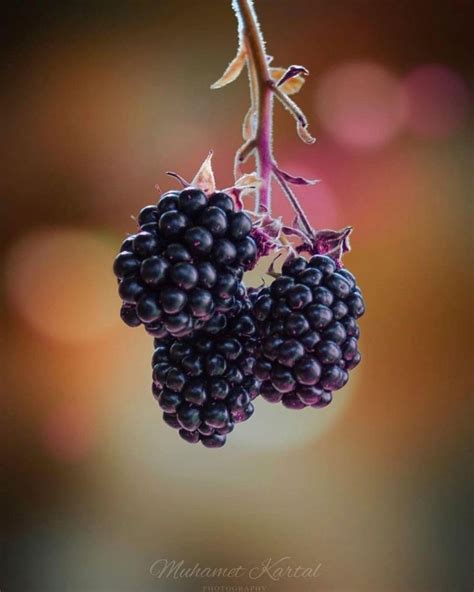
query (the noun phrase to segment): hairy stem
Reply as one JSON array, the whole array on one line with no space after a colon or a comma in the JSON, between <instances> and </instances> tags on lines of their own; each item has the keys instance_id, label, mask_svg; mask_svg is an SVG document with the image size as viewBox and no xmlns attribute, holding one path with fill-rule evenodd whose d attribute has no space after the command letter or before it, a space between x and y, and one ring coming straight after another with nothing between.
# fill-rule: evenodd
<instances>
[{"instance_id":1,"label":"hairy stem","mask_svg":"<svg viewBox=\"0 0 474 592\"><path fill-rule=\"evenodd\" d=\"M257 127L254 137L245 144L236 155L236 172L239 165L251 152L255 152L256 166L256 172L261 181L261 187L256 191L255 209L256 213L266 212L271 215L271 184L274 176L295 211L305 232L311 236L313 231L310 223L295 195L284 176L280 174L272 150L273 120L273 107L274 97L277 96L303 126L307 125L306 119L300 110L280 89L276 87L271 77L266 54L264 41L253 5L253 0L233 0L233 4L239 23L239 30L246 52L251 95L251 108L256 111Z\"/></svg>"},{"instance_id":2,"label":"hairy stem","mask_svg":"<svg viewBox=\"0 0 474 592\"><path fill-rule=\"evenodd\" d=\"M234 8L238 18L244 45L247 53L248 67L252 99L256 110L257 128L255 135L255 151L257 174L261 181L261 185L257 193L257 197L255 206L256 212L271 212L271 185L274 159L272 153L273 97L271 76L269 71L263 38L251 0L234 0Z\"/></svg>"},{"instance_id":3,"label":"hairy stem","mask_svg":"<svg viewBox=\"0 0 474 592\"><path fill-rule=\"evenodd\" d=\"M275 177L282 190L295 211L304 230L310 236L314 233L311 225L301 205L295 195L286 181L278 169L275 167L274 171Z\"/></svg>"}]
</instances>

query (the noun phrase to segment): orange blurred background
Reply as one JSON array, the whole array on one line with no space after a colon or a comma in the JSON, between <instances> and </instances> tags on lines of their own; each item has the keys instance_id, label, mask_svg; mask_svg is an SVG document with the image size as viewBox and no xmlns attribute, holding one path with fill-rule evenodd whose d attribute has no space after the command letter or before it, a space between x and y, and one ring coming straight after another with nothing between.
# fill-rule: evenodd
<instances>
[{"instance_id":1,"label":"orange blurred background","mask_svg":"<svg viewBox=\"0 0 474 592\"><path fill-rule=\"evenodd\" d=\"M275 152L283 169L322 180L317 186L299 189L302 204L316 227L353 226L352 251L344 260L364 290L368 310L361 322L363 362L328 408L297 413L257 400L255 417L238 428L220 452L187 445L164 424L150 390L152 340L141 330L131 331L121 323L111 263L124 235L135 228L130 216L157 199L155 183L164 190L176 186L164 171L175 170L190 179L211 147L219 186L231 185L233 155L241 142L240 126L249 101L245 77L218 92L209 90L236 51L235 17L225 0L143 0L139 2L21 3L6 24L0 78L2 228L4 391L2 399L3 529L1 591L205 591L208 585L231 591L304 592L389 592L471 590L474 584L468 558L472 540L469 457L472 446L469 393L472 386L472 308L470 199L472 193L472 61L467 0L448 3L290 0L257 0L257 7L274 65L304 64L312 73L297 98L310 120L317 143L310 147L300 144L288 113L276 108ZM210 567L256 566L287 557L288 565L320 568L316 578L177 578L158 578L149 568L162 557ZM290 209L276 190L273 212L292 220ZM257 285L267 262L247 278Z\"/></svg>"}]
</instances>

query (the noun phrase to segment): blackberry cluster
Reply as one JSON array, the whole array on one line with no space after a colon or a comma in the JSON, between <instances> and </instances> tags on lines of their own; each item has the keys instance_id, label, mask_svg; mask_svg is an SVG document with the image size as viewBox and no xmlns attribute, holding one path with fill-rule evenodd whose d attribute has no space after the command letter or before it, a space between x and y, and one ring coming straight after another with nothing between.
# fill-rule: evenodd
<instances>
[{"instance_id":1,"label":"blackberry cluster","mask_svg":"<svg viewBox=\"0 0 474 592\"><path fill-rule=\"evenodd\" d=\"M181 437L186 441L192 443L202 442L203 446L215 448L223 446L229 433L234 429L235 423L242 422L250 418L255 410L251 401L259 394L259 381L254 377L255 355L257 342L255 323L250 314L248 299L244 310L233 318L228 319L227 327L217 332L208 326L191 337L179 339L168 338L156 339L152 363L153 369L153 393L163 411L163 419L170 426L178 430Z\"/></svg>"},{"instance_id":2,"label":"blackberry cluster","mask_svg":"<svg viewBox=\"0 0 474 592\"><path fill-rule=\"evenodd\" d=\"M254 266L257 256L257 247L251 235L252 221L246 213L235 210L234 200L226 193L217 192L208 197L199 189L187 188L181 191L171 191L163 194L158 204L144 207L138 215L139 232L124 241L114 263L114 272L119 281L119 294L122 300L121 317L126 324L133 327L143 324L148 333L159 338L167 336L185 337L209 324L216 328L223 328L229 313L238 314L242 307L241 297L245 289L241 283L244 270Z\"/></svg>"},{"instance_id":3,"label":"blackberry cluster","mask_svg":"<svg viewBox=\"0 0 474 592\"><path fill-rule=\"evenodd\" d=\"M359 328L356 321L365 311L364 301L353 274L344 269L338 269L333 259L323 255L315 255L308 261L302 256L288 258L283 265L282 274L268 287L255 291L250 295L253 305L253 313L257 323L260 340L255 375L262 383L260 393L269 402L281 402L285 407L296 409L307 407L324 407L332 401L332 391L342 388L348 382L349 372L362 360L358 348Z\"/></svg>"}]
</instances>

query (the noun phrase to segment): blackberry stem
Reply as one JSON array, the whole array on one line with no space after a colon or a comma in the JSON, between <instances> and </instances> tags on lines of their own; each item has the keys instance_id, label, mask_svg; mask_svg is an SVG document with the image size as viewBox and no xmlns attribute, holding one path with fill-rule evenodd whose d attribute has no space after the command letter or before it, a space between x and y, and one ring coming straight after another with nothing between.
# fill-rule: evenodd
<instances>
[{"instance_id":1,"label":"blackberry stem","mask_svg":"<svg viewBox=\"0 0 474 592\"><path fill-rule=\"evenodd\" d=\"M256 193L255 209L257 213L264 212L271 213L271 184L274 160L272 152L273 102L272 82L266 56L264 40L259 26L257 17L251 0L233 0L233 5L239 22L240 32L247 57L247 61L252 103L251 108L256 112L257 126L255 137L251 140L252 150L246 155L242 155L240 163L253 151L255 152L257 174L261 181L260 187Z\"/></svg>"},{"instance_id":2,"label":"blackberry stem","mask_svg":"<svg viewBox=\"0 0 474 592\"><path fill-rule=\"evenodd\" d=\"M264 40L253 4L253 0L233 0L233 5L239 24L239 32L246 55L250 85L251 103L251 113L255 110L257 127L254 137L247 140L243 147L237 152L235 165L236 175L240 164L244 162L248 156L255 152L256 172L261 181L261 186L256 190L255 213L271 213L271 191L272 179L275 178L295 211L307 235L312 236L314 232L304 211L287 181L278 168L273 152L272 138L273 134L273 103L275 95L278 90L278 96L283 94L275 85L270 73Z\"/></svg>"}]
</instances>

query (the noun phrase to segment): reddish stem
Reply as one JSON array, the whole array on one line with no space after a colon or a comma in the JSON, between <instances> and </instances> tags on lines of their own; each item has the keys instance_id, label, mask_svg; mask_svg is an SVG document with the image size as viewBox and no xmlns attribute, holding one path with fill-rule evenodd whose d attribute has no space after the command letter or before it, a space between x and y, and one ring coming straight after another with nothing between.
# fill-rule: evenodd
<instances>
[{"instance_id":1,"label":"reddish stem","mask_svg":"<svg viewBox=\"0 0 474 592\"><path fill-rule=\"evenodd\" d=\"M263 37L261 33L255 11L251 0L234 0L234 6L239 20L248 58L250 83L255 92L257 115L257 128L255 137L254 148L256 154L257 174L261 181L256 202L256 212L271 212L271 187L274 159L272 151L273 99L272 82L268 66Z\"/></svg>"}]
</instances>

